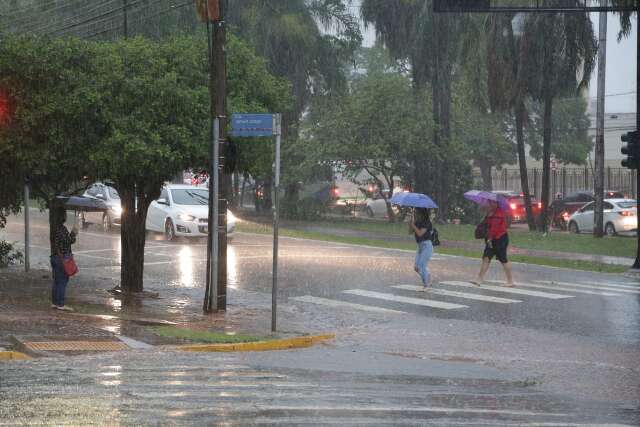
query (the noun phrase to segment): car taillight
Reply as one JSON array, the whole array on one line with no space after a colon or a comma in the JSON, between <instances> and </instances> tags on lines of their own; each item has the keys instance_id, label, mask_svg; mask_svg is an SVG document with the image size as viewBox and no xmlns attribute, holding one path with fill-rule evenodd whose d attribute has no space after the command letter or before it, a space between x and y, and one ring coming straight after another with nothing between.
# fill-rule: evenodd
<instances>
[{"instance_id":1,"label":"car taillight","mask_svg":"<svg viewBox=\"0 0 640 427\"><path fill-rule=\"evenodd\" d=\"M510 206L512 210L515 210L517 207L518 206L514 203L511 203Z\"/></svg>"},{"instance_id":2,"label":"car taillight","mask_svg":"<svg viewBox=\"0 0 640 427\"><path fill-rule=\"evenodd\" d=\"M337 197L339 196L339 190L336 188L334 188L333 191L334 196Z\"/></svg>"},{"instance_id":3,"label":"car taillight","mask_svg":"<svg viewBox=\"0 0 640 427\"><path fill-rule=\"evenodd\" d=\"M623 216L635 216L635 212L633 211L620 211L619 214Z\"/></svg>"}]
</instances>

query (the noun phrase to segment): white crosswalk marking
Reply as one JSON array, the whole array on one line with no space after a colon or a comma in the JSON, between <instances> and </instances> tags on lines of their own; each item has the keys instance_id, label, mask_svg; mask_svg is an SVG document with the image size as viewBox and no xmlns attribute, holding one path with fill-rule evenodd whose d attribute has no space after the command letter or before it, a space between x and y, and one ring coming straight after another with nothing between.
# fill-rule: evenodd
<instances>
[{"instance_id":1,"label":"white crosswalk marking","mask_svg":"<svg viewBox=\"0 0 640 427\"><path fill-rule=\"evenodd\" d=\"M523 302L519 300L496 297L477 294L468 293L438 289L431 288L429 291L429 294L448 296L474 300L488 302L498 303L505 304L514 303L518 303ZM406 285L398 285L392 287L394 288L413 291L418 291L422 289L422 286Z\"/></svg>"},{"instance_id":2,"label":"white crosswalk marking","mask_svg":"<svg viewBox=\"0 0 640 427\"><path fill-rule=\"evenodd\" d=\"M443 302L424 299L404 297L391 294L355 289L353 290L347 290L342 292L344 293L389 301L401 302L408 304L432 307L435 308L447 309L447 310L451 309L468 308L468 306L464 305Z\"/></svg>"},{"instance_id":3,"label":"white crosswalk marking","mask_svg":"<svg viewBox=\"0 0 640 427\"><path fill-rule=\"evenodd\" d=\"M478 289L487 290L498 292L526 295L550 299L559 299L574 298L573 295L560 294L522 289L515 287L511 288L507 287L488 285L484 284L480 287L467 282L457 281L444 281L439 283L446 285Z\"/></svg>"},{"instance_id":4,"label":"white crosswalk marking","mask_svg":"<svg viewBox=\"0 0 640 427\"><path fill-rule=\"evenodd\" d=\"M535 282L551 285L565 286L572 287L591 289L603 290L612 291L618 293L625 293L640 294L640 290L633 290L617 288L608 287L603 285L595 285L579 284L567 282L553 281L541 281L543 280Z\"/></svg>"},{"instance_id":5,"label":"white crosswalk marking","mask_svg":"<svg viewBox=\"0 0 640 427\"><path fill-rule=\"evenodd\" d=\"M406 314L405 312L397 310L383 308L352 303L342 301L323 298L311 296L307 295L308 296L293 297L289 299L293 300L327 306L338 307L342 307L364 311L376 312L380 313L401 314Z\"/></svg>"},{"instance_id":6,"label":"white crosswalk marking","mask_svg":"<svg viewBox=\"0 0 640 427\"><path fill-rule=\"evenodd\" d=\"M586 281L583 283L598 285L602 285L618 287L626 288L631 289L640 289L640 283L628 282L609 282L611 281L603 282Z\"/></svg>"},{"instance_id":7,"label":"white crosswalk marking","mask_svg":"<svg viewBox=\"0 0 640 427\"><path fill-rule=\"evenodd\" d=\"M558 286L547 284L548 285L529 283L518 283L517 286L519 287L536 288L549 290L552 289L560 291L577 293L586 294L606 296L622 296L618 293L591 290L581 289L574 289L564 285ZM490 283L500 284L504 282L492 281L486 281Z\"/></svg>"}]
</instances>

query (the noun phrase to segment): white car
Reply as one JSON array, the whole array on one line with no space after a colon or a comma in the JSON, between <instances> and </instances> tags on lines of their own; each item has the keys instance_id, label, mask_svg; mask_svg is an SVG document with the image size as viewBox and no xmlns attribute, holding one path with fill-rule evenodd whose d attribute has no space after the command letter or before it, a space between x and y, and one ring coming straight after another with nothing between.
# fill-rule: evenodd
<instances>
[{"instance_id":1,"label":"white car","mask_svg":"<svg viewBox=\"0 0 640 427\"><path fill-rule=\"evenodd\" d=\"M604 230L607 235L615 235L621 232L628 232L635 231L637 227L637 214L636 201L631 199L604 199ZM593 232L594 224L594 214L595 202L590 202L571 215L569 219L569 231L574 233L587 232Z\"/></svg>"},{"instance_id":2,"label":"white car","mask_svg":"<svg viewBox=\"0 0 640 427\"><path fill-rule=\"evenodd\" d=\"M203 237L208 235L208 208L209 192L206 188L187 185L171 185L163 187L160 197L150 204L146 219L146 230L164 233L166 240L173 240L177 237ZM236 217L227 209L227 240L232 239L236 224Z\"/></svg>"},{"instance_id":3,"label":"white car","mask_svg":"<svg viewBox=\"0 0 640 427\"><path fill-rule=\"evenodd\" d=\"M108 232L112 230L113 226L119 226L122 212L121 205L121 201L117 191L112 187L100 182L96 182L87 188L83 195L85 197L102 200L110 208L104 212L82 212L80 217L83 229L87 227L90 223L97 224L101 224L103 231Z\"/></svg>"}]
</instances>

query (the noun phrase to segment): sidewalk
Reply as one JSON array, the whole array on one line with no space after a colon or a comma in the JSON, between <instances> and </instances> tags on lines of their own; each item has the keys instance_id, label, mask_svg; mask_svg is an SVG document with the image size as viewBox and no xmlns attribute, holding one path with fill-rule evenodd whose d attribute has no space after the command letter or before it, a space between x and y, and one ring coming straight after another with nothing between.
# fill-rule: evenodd
<instances>
[{"instance_id":1,"label":"sidewalk","mask_svg":"<svg viewBox=\"0 0 640 427\"><path fill-rule=\"evenodd\" d=\"M151 285L145 296L119 296L108 292L116 285L113 281L86 274L72 279L67 288L67 304L75 309L73 313L50 309L51 273L45 270L24 271L23 265L0 270L0 350L12 350L25 351L24 343L71 344L87 349L87 343L96 350L140 349L158 345L189 344L193 342L163 337L154 333L152 326L168 325L194 330L235 334L244 334L268 338L287 338L299 335L303 325L290 322L286 325L280 324L277 336L270 332L271 307L261 295L244 292L241 298L233 297L243 305L228 304L226 311L209 315L202 314L202 300L196 301L177 294L168 289L162 290L159 296L153 296L154 290ZM76 354L84 352L66 348L63 354ZM317 330L305 332L322 332Z\"/></svg>"}]
</instances>

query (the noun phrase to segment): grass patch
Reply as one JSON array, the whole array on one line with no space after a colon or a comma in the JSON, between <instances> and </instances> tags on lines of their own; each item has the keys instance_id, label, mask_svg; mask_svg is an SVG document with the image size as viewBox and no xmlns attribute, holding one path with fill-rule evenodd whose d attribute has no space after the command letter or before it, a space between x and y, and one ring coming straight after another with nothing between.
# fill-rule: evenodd
<instances>
[{"instance_id":1,"label":"grass patch","mask_svg":"<svg viewBox=\"0 0 640 427\"><path fill-rule=\"evenodd\" d=\"M279 234L283 236L349 244L363 245L391 249L415 250L415 243L346 236L337 236L329 234L281 228ZM537 265L607 273L622 273L628 270L628 266L606 264L602 263L578 260L571 260L514 254L509 256L511 261ZM480 259L482 252L478 250L446 247L441 246L436 249L437 253ZM238 231L260 234L272 234L273 230L271 226L255 223L243 222L238 224ZM451 227L472 227L470 226L447 226ZM588 236L575 236L579 238Z\"/></svg>"},{"instance_id":2,"label":"grass patch","mask_svg":"<svg viewBox=\"0 0 640 427\"><path fill-rule=\"evenodd\" d=\"M637 243L635 238L622 236L608 237L597 239L588 233L579 235L553 231L545 235L541 233L510 229L509 234L511 245L518 248L596 255L623 257L634 257ZM371 221L354 218L355 219L336 219L311 222L306 224L326 228L354 230L379 234L382 238L386 235L407 236L407 223L391 223L379 221ZM474 237L475 226L446 224L437 226L441 240L472 242L478 242ZM260 227L272 228L259 224L254 224ZM294 226L302 225L306 223L294 223Z\"/></svg>"},{"instance_id":3,"label":"grass patch","mask_svg":"<svg viewBox=\"0 0 640 427\"><path fill-rule=\"evenodd\" d=\"M232 334L186 329L169 326L154 326L149 328L155 333L163 337L180 339L192 342L218 344L254 342L271 339L262 337L249 335Z\"/></svg>"}]
</instances>

